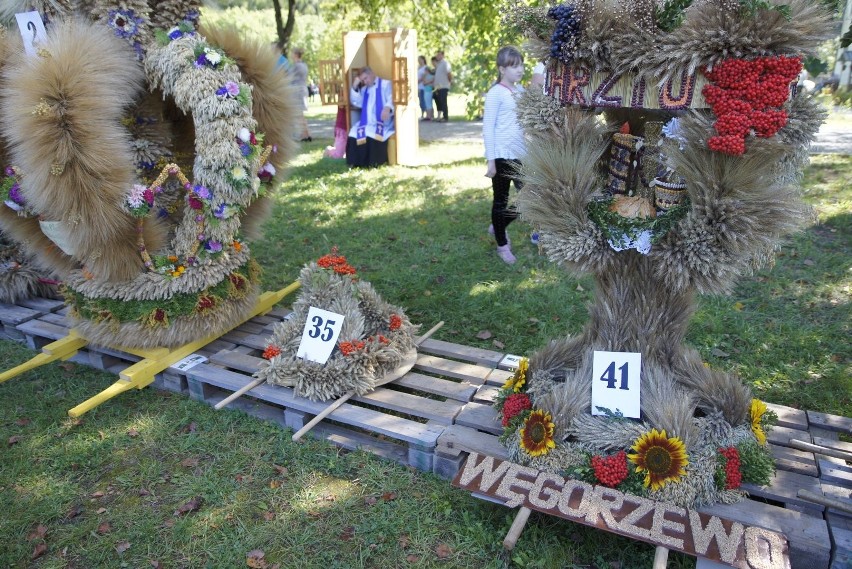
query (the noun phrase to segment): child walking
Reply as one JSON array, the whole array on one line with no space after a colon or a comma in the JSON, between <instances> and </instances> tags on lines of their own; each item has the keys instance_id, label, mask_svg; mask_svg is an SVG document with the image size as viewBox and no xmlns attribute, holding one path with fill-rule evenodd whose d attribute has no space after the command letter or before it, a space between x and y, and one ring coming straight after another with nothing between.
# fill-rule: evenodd
<instances>
[{"instance_id":1,"label":"child walking","mask_svg":"<svg viewBox=\"0 0 852 569\"><path fill-rule=\"evenodd\" d=\"M511 250L506 228L517 216L517 211L509 207L509 195L510 185L513 181L517 190L522 190L522 183L516 178L525 150L523 132L517 120L515 99L515 95L523 91L523 87L519 84L524 72L524 63L522 53L515 46L505 46L498 51L496 59L498 71L498 79L486 94L483 119L483 134L487 164L486 176L492 179L493 199L491 216L492 222L488 233L493 233L497 246L497 253L501 260L510 265L515 263L516 259Z\"/></svg>"}]
</instances>

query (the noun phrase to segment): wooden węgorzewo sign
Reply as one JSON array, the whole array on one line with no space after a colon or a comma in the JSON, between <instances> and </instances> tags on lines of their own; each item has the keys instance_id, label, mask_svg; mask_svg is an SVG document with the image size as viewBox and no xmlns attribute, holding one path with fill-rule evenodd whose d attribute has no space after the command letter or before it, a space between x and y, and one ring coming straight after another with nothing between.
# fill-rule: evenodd
<instances>
[{"instance_id":1,"label":"wooden w\u0119gorzewo sign","mask_svg":"<svg viewBox=\"0 0 852 569\"><path fill-rule=\"evenodd\" d=\"M742 569L790 569L788 542L783 534L705 514L689 509L628 494L600 485L594 485L472 452L452 482L453 486L498 499L510 507L521 506L695 556L703 557Z\"/></svg>"}]
</instances>

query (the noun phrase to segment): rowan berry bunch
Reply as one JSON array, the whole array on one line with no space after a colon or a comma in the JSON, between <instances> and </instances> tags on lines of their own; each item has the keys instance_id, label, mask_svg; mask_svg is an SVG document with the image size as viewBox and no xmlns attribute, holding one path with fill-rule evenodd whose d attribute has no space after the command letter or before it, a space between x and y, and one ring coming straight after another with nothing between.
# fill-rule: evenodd
<instances>
[{"instance_id":1,"label":"rowan berry bunch","mask_svg":"<svg viewBox=\"0 0 852 569\"><path fill-rule=\"evenodd\" d=\"M801 57L774 56L757 58L753 60L727 59L704 73L710 83L703 88L702 93L717 119L713 126L718 134L708 139L708 146L711 150L737 156L745 153L745 139L752 131L756 136L767 138L775 135L787 122L787 113L782 109L789 95L790 85L802 69Z\"/></svg>"},{"instance_id":2,"label":"rowan berry bunch","mask_svg":"<svg viewBox=\"0 0 852 569\"><path fill-rule=\"evenodd\" d=\"M504 402L502 409L502 427L508 427L512 419L524 411L532 408L531 402L528 396L523 393L515 393L508 396Z\"/></svg>"},{"instance_id":3,"label":"rowan berry bunch","mask_svg":"<svg viewBox=\"0 0 852 569\"><path fill-rule=\"evenodd\" d=\"M726 448L719 448L718 451L724 461L724 473L725 477L724 486L726 490L735 489L739 487L742 481L741 462L739 452L736 447L730 447Z\"/></svg>"},{"instance_id":4,"label":"rowan berry bunch","mask_svg":"<svg viewBox=\"0 0 852 569\"><path fill-rule=\"evenodd\" d=\"M615 454L607 456L595 455L591 457L590 463L596 477L599 482L604 485L613 488L619 485L628 475L627 457L625 451L621 451Z\"/></svg>"}]
</instances>

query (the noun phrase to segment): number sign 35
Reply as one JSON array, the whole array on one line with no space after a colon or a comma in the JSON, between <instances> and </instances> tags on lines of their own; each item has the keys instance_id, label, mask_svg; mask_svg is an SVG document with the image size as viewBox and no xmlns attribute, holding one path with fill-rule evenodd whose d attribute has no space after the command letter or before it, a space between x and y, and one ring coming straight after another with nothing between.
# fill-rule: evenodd
<instances>
[{"instance_id":1,"label":"number sign 35","mask_svg":"<svg viewBox=\"0 0 852 569\"><path fill-rule=\"evenodd\" d=\"M327 362L335 346L343 324L344 316L336 313L314 307L310 307L304 327L301 342L297 353L297 357L323 364Z\"/></svg>"},{"instance_id":2,"label":"number sign 35","mask_svg":"<svg viewBox=\"0 0 852 569\"><path fill-rule=\"evenodd\" d=\"M622 413L624 417L639 418L641 409L640 402L640 389L641 353L595 351L593 359L592 386L592 415L599 415L606 414L599 407Z\"/></svg>"}]
</instances>

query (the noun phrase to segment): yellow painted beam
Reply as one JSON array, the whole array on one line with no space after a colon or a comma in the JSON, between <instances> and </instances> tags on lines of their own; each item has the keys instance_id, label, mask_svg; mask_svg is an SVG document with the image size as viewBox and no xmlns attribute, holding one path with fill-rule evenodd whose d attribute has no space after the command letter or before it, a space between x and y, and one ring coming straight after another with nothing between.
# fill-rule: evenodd
<instances>
[{"instance_id":1,"label":"yellow painted beam","mask_svg":"<svg viewBox=\"0 0 852 569\"><path fill-rule=\"evenodd\" d=\"M145 358L123 370L119 375L120 379L110 387L73 408L68 412L71 417L78 417L115 396L132 388L141 389L149 385L157 374L221 336L223 334L216 334L172 349L162 348L132 351L125 348L116 348ZM297 281L278 291L267 291L260 294L251 312L240 322L235 324L235 328L251 318L269 311L285 297L299 288L299 282Z\"/></svg>"},{"instance_id":2,"label":"yellow painted beam","mask_svg":"<svg viewBox=\"0 0 852 569\"><path fill-rule=\"evenodd\" d=\"M44 346L41 353L35 356L26 362L4 372L0 376L0 383L4 382L16 376L51 362L58 360L66 360L74 356L79 350L87 345L87 340L79 335L73 328L66 336Z\"/></svg>"}]
</instances>

